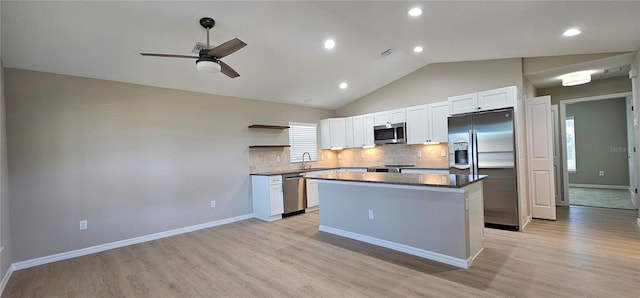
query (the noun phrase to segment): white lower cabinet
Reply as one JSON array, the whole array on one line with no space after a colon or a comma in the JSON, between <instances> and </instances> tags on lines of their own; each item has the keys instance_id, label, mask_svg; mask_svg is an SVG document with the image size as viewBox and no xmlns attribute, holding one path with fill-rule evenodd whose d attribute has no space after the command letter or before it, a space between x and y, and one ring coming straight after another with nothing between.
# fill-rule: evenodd
<instances>
[{"instance_id":1,"label":"white lower cabinet","mask_svg":"<svg viewBox=\"0 0 640 298\"><path fill-rule=\"evenodd\" d=\"M306 179L307 195L307 209L310 209L318 206L319 204L318 182L314 179Z\"/></svg>"},{"instance_id":2,"label":"white lower cabinet","mask_svg":"<svg viewBox=\"0 0 640 298\"><path fill-rule=\"evenodd\" d=\"M280 219L284 210L282 183L282 175L265 176L257 175L252 175L251 181L253 208L253 217L266 221L271 221Z\"/></svg>"},{"instance_id":3,"label":"white lower cabinet","mask_svg":"<svg viewBox=\"0 0 640 298\"><path fill-rule=\"evenodd\" d=\"M315 210L319 205L319 199L318 184L317 180L313 179L305 179L306 183L307 197L307 205L306 210L311 211ZM316 175L323 174L342 172L366 172L367 168L342 168L338 169L307 172L306 175L308 177Z\"/></svg>"}]
</instances>

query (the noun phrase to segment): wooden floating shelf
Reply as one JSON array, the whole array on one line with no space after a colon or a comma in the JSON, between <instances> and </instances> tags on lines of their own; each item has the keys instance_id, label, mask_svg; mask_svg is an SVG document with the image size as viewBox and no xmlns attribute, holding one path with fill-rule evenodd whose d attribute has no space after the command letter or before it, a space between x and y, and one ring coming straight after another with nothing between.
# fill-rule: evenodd
<instances>
[{"instance_id":1,"label":"wooden floating shelf","mask_svg":"<svg viewBox=\"0 0 640 298\"><path fill-rule=\"evenodd\" d=\"M287 126L271 125L269 125L254 124L247 127L251 128L255 128L270 129L287 129L291 127Z\"/></svg>"},{"instance_id":2,"label":"wooden floating shelf","mask_svg":"<svg viewBox=\"0 0 640 298\"><path fill-rule=\"evenodd\" d=\"M251 148L281 148L290 147L290 145L252 145L248 147Z\"/></svg>"}]
</instances>

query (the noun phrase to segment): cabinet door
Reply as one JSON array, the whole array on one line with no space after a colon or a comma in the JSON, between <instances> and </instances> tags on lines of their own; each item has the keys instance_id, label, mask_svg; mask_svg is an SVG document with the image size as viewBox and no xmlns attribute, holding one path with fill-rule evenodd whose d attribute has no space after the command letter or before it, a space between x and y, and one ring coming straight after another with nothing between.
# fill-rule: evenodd
<instances>
[{"instance_id":1,"label":"cabinet door","mask_svg":"<svg viewBox=\"0 0 640 298\"><path fill-rule=\"evenodd\" d=\"M445 100L444 102L429 104L428 110L429 132L429 138L430 142L448 142L448 110L448 104Z\"/></svg>"},{"instance_id":2,"label":"cabinet door","mask_svg":"<svg viewBox=\"0 0 640 298\"><path fill-rule=\"evenodd\" d=\"M477 92L476 93L468 94L450 97L448 98L449 114L456 114L473 112L477 110L478 102Z\"/></svg>"},{"instance_id":3,"label":"cabinet door","mask_svg":"<svg viewBox=\"0 0 640 298\"><path fill-rule=\"evenodd\" d=\"M385 111L383 112L378 112L374 114L374 120L375 118L374 125L376 126L380 125L384 125L388 123L390 123L390 115L389 111Z\"/></svg>"},{"instance_id":4,"label":"cabinet door","mask_svg":"<svg viewBox=\"0 0 640 298\"><path fill-rule=\"evenodd\" d=\"M510 87L500 88L486 91L478 92L477 98L478 104L478 110L489 110L496 109L500 108L513 107L516 95L516 89L515 85Z\"/></svg>"},{"instance_id":5,"label":"cabinet door","mask_svg":"<svg viewBox=\"0 0 640 298\"><path fill-rule=\"evenodd\" d=\"M374 137L374 133L373 129L374 125L374 118L373 114L366 114L362 117L364 118L363 124L364 146L375 146Z\"/></svg>"},{"instance_id":6,"label":"cabinet door","mask_svg":"<svg viewBox=\"0 0 640 298\"><path fill-rule=\"evenodd\" d=\"M330 148L344 148L346 145L345 118L330 118L329 124L330 126Z\"/></svg>"},{"instance_id":7,"label":"cabinet door","mask_svg":"<svg viewBox=\"0 0 640 298\"><path fill-rule=\"evenodd\" d=\"M428 105L422 105L406 108L406 126L407 144L421 144L428 141L428 122L429 118L428 113Z\"/></svg>"},{"instance_id":8,"label":"cabinet door","mask_svg":"<svg viewBox=\"0 0 640 298\"><path fill-rule=\"evenodd\" d=\"M319 204L318 184L317 180L311 179L307 179L306 181L307 193L307 208L318 206Z\"/></svg>"},{"instance_id":9,"label":"cabinet door","mask_svg":"<svg viewBox=\"0 0 640 298\"><path fill-rule=\"evenodd\" d=\"M269 185L270 203L271 208L270 213L271 216L281 214L284 212L283 193L282 188L282 184Z\"/></svg>"},{"instance_id":10,"label":"cabinet door","mask_svg":"<svg viewBox=\"0 0 640 298\"><path fill-rule=\"evenodd\" d=\"M361 147L365 145L364 136L364 116L360 115L361 116L354 116L352 117L353 127L353 142L355 147Z\"/></svg>"},{"instance_id":11,"label":"cabinet door","mask_svg":"<svg viewBox=\"0 0 640 298\"><path fill-rule=\"evenodd\" d=\"M354 136L353 121L353 117L348 117L343 119L345 119L345 127L346 141L345 148L350 148L354 147Z\"/></svg>"},{"instance_id":12,"label":"cabinet door","mask_svg":"<svg viewBox=\"0 0 640 298\"><path fill-rule=\"evenodd\" d=\"M389 121L393 124L406 122L406 112L404 108L402 109L397 109L389 111L389 116L390 120Z\"/></svg>"}]
</instances>

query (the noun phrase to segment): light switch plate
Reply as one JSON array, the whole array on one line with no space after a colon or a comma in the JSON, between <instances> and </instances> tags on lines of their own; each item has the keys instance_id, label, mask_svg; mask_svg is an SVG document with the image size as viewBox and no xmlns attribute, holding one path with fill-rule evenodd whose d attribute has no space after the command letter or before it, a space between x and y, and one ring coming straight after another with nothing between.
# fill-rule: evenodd
<instances>
[{"instance_id":1,"label":"light switch plate","mask_svg":"<svg viewBox=\"0 0 640 298\"><path fill-rule=\"evenodd\" d=\"M441 150L441 155L442 157L446 157L447 155L447 150Z\"/></svg>"},{"instance_id":2,"label":"light switch plate","mask_svg":"<svg viewBox=\"0 0 640 298\"><path fill-rule=\"evenodd\" d=\"M422 155L421 151L417 151L417 157L420 158L422 157Z\"/></svg>"}]
</instances>

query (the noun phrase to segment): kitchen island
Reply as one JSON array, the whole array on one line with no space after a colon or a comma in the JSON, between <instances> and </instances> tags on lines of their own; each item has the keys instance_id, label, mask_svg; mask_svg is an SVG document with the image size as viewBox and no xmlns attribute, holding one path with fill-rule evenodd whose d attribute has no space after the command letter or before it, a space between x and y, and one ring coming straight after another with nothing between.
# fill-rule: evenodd
<instances>
[{"instance_id":1,"label":"kitchen island","mask_svg":"<svg viewBox=\"0 0 640 298\"><path fill-rule=\"evenodd\" d=\"M325 232L373 244L466 269L470 267L474 259L483 249L484 222L482 180L485 176L437 174L420 174L344 172L318 175L306 179L316 179L318 183L320 205L319 212L320 217L319 230Z\"/></svg>"}]
</instances>

